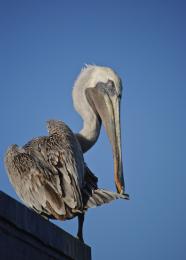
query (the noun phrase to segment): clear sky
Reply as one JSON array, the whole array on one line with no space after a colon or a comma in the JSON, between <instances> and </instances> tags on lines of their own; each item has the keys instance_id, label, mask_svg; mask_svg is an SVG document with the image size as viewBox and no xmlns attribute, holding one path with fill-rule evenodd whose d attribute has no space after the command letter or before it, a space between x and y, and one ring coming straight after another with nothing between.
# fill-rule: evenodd
<instances>
[{"instance_id":1,"label":"clear sky","mask_svg":"<svg viewBox=\"0 0 186 260\"><path fill-rule=\"evenodd\" d=\"M0 189L17 199L16 195L8 180L3 164L3 156L8 146L14 143L22 145L33 137L46 135L45 121L52 118L64 120L75 132L79 131L82 125L81 119L73 108L71 94L73 83L83 65L87 63L110 66L116 70L123 80L124 89L121 113L124 169L125 173L126 188L131 197L131 201L116 201L111 204L89 210L86 216L84 232L85 241L92 247L93 260L113 259L142 260L186 259L186 166L185 162L186 146L186 124L185 120L186 106L186 26L186 6L185 1L175 0L148 1L102 0L87 1L55 0L0 0L0 115L1 119L0 134ZM86 162L98 177L100 186L114 190L112 153L104 128L97 143L85 156ZM76 219L63 223L55 223L72 234L76 234L77 224Z\"/></svg>"}]
</instances>

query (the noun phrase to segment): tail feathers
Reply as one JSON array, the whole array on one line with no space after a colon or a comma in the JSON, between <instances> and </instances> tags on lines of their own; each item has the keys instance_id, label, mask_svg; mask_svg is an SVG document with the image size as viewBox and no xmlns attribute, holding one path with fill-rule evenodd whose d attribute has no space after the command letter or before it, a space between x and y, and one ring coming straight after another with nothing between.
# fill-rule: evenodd
<instances>
[{"instance_id":1,"label":"tail feathers","mask_svg":"<svg viewBox=\"0 0 186 260\"><path fill-rule=\"evenodd\" d=\"M97 185L98 179L85 164L85 185L83 189L82 190L82 194L84 207L85 211L86 209L96 207L106 203L109 203L114 200L119 199L128 199L128 196L126 195L122 195L118 193L102 189L99 189Z\"/></svg>"},{"instance_id":2,"label":"tail feathers","mask_svg":"<svg viewBox=\"0 0 186 260\"><path fill-rule=\"evenodd\" d=\"M94 190L93 190L91 195L91 197L89 192L84 191L84 196L88 198L87 199L84 205L85 210L86 209L95 207L99 206L103 204L109 203L114 200L119 199L125 199L125 195L121 195L115 192L107 191L109 190L100 189L96 189Z\"/></svg>"}]
</instances>

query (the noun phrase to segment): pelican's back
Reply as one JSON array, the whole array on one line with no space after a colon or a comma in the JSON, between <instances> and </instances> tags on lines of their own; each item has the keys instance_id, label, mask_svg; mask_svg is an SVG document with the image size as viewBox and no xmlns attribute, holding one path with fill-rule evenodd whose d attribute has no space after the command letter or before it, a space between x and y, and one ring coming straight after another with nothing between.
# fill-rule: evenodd
<instances>
[{"instance_id":1,"label":"pelican's back","mask_svg":"<svg viewBox=\"0 0 186 260\"><path fill-rule=\"evenodd\" d=\"M36 138L27 143L22 149L15 145L14 145L9 148L5 156L5 163L8 173L9 178L17 193L25 203L28 206L40 213L57 218L62 216L66 219L71 218L83 210L83 203L81 189L83 187L84 173L84 161L82 152L78 142L70 129L61 121L50 120L48 123L49 136Z\"/></svg>"},{"instance_id":2,"label":"pelican's back","mask_svg":"<svg viewBox=\"0 0 186 260\"><path fill-rule=\"evenodd\" d=\"M68 126L62 121L52 120L50 120L46 123L48 124L49 140L53 140L51 145L49 144L48 150L49 154L47 155L49 159L50 155L53 161L54 159L54 164L56 164L61 159L62 164L65 160L66 162L66 167L69 168L70 173L76 178L81 189L84 184L84 170L85 172L84 165L84 159L83 155L82 150L76 137ZM60 151L61 153L61 158L59 158L58 156Z\"/></svg>"}]
</instances>

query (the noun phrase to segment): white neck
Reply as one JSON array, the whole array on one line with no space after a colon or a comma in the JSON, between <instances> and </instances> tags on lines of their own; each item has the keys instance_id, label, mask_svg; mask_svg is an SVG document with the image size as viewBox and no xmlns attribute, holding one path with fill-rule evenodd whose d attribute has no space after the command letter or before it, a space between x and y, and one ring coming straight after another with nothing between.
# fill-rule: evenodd
<instances>
[{"instance_id":1,"label":"white neck","mask_svg":"<svg viewBox=\"0 0 186 260\"><path fill-rule=\"evenodd\" d=\"M92 119L91 121L90 118L88 118L85 120L84 121L82 130L77 134L76 135L81 146L82 150L84 153L90 149L96 142L99 136L100 132L101 124L101 122L95 115Z\"/></svg>"},{"instance_id":2,"label":"white neck","mask_svg":"<svg viewBox=\"0 0 186 260\"><path fill-rule=\"evenodd\" d=\"M76 110L81 116L83 120L83 127L81 131L76 135L83 151L84 153L88 150L94 145L98 138L100 133L101 123L100 119L99 119L88 102L87 99L85 92L87 87L88 86L92 87L95 83L91 81L92 78L90 74L91 73L91 69L89 74L87 70L86 73L81 73L79 77L76 81L73 90L73 100L74 106Z\"/></svg>"},{"instance_id":3,"label":"white neck","mask_svg":"<svg viewBox=\"0 0 186 260\"><path fill-rule=\"evenodd\" d=\"M76 135L83 151L84 152L88 151L96 142L99 136L100 132L101 125L101 121L97 116L91 107L87 100L85 93L82 93L81 96L81 102L77 103L74 99L74 104L77 110L81 116L83 120L83 127L79 133L77 134Z\"/></svg>"}]
</instances>

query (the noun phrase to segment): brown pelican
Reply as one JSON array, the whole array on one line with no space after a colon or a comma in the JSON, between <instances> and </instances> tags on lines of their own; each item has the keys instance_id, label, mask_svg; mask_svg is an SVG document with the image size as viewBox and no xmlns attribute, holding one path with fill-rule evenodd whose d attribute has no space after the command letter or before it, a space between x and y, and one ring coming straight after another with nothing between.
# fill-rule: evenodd
<instances>
[{"instance_id":1,"label":"brown pelican","mask_svg":"<svg viewBox=\"0 0 186 260\"><path fill-rule=\"evenodd\" d=\"M125 192L125 188L122 167L121 140L120 133L120 101L122 89L121 81L119 77L111 68L89 65L83 69L75 82L73 90L73 99L75 108L80 114L84 121L83 129L77 134L73 134L69 127L61 121L52 120L48 121L48 136L35 138L22 147L13 144L7 151L5 157L5 163L9 178L17 193L27 206L33 209L44 217L65 220L78 216L79 224L77 236L83 241L83 236L82 232L84 217L84 213L88 208L98 206L116 199L121 198L128 199L128 195ZM113 148L115 182L117 190L117 193L97 188L97 178L86 165L83 157L83 153L90 149L95 143L99 135L102 120Z\"/></svg>"}]
</instances>

